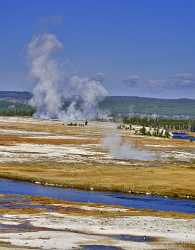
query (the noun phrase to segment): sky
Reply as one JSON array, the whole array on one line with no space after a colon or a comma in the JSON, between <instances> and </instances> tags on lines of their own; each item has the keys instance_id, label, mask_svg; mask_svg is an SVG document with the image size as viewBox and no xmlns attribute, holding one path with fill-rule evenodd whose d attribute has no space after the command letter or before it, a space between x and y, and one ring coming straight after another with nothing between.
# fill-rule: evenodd
<instances>
[{"instance_id":1,"label":"sky","mask_svg":"<svg viewBox=\"0 0 195 250\"><path fill-rule=\"evenodd\" d=\"M35 0L0 0L0 90L25 90L32 91L33 83L29 75L29 62L27 54L27 47L33 36L44 33L51 33L56 35L63 45L62 55L67 72L86 77L103 76L104 84L110 95L143 96L167 98L195 98L195 0L83 0L49 0L45 1Z\"/></svg>"}]
</instances>

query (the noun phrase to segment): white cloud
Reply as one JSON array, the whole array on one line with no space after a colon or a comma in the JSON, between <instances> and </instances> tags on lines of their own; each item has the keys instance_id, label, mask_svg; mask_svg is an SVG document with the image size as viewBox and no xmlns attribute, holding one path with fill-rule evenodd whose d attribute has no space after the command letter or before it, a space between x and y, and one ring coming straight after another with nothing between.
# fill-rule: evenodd
<instances>
[{"instance_id":1,"label":"white cloud","mask_svg":"<svg viewBox=\"0 0 195 250\"><path fill-rule=\"evenodd\" d=\"M177 74L168 77L164 79L152 79L154 78L147 79L142 77L138 75L131 75L127 77L127 78L123 80L123 83L127 86L131 88L143 88L141 87L149 88L152 90L157 90L162 89L162 90L166 88L173 89L186 88L195 87L195 76L191 73L175 73Z\"/></svg>"},{"instance_id":2,"label":"white cloud","mask_svg":"<svg viewBox=\"0 0 195 250\"><path fill-rule=\"evenodd\" d=\"M140 84L140 76L138 75L129 75L128 77L123 80L123 83L128 86L131 87L135 87Z\"/></svg>"},{"instance_id":3,"label":"white cloud","mask_svg":"<svg viewBox=\"0 0 195 250\"><path fill-rule=\"evenodd\" d=\"M177 73L173 78L173 82L175 86L188 87L195 85L195 78L192 73Z\"/></svg>"}]
</instances>

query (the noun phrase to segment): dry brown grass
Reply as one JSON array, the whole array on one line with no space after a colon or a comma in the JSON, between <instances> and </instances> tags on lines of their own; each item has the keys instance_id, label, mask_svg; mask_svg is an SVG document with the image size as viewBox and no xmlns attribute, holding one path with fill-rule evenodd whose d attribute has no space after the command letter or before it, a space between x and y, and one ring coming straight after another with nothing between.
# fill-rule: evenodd
<instances>
[{"instance_id":1,"label":"dry brown grass","mask_svg":"<svg viewBox=\"0 0 195 250\"><path fill-rule=\"evenodd\" d=\"M137 166L126 166L95 164L94 163L84 164L77 163L73 164L68 164L52 162L44 163L1 163L0 166L1 171L0 173L0 177L7 178L30 181L38 181L44 184L47 183L62 185L63 187L76 188L88 190L92 187L94 190L115 191L138 193L149 193L157 195L164 195L175 197L184 197L188 196L195 197L195 164L191 164L190 166L184 164L174 165L155 165L149 167Z\"/></svg>"},{"instance_id":2,"label":"dry brown grass","mask_svg":"<svg viewBox=\"0 0 195 250\"><path fill-rule=\"evenodd\" d=\"M13 145L17 143L21 143L38 144L42 144L59 145L70 144L79 145L85 144L83 145L90 144L94 144L98 143L98 140L96 139L74 139L55 139L42 138L24 137L13 135L14 136L2 135L0 137L0 145Z\"/></svg>"},{"instance_id":3,"label":"dry brown grass","mask_svg":"<svg viewBox=\"0 0 195 250\"><path fill-rule=\"evenodd\" d=\"M9 214L13 215L22 214L41 214L39 213L46 211L44 212L48 211L46 209L30 208L12 208L10 209L0 208L0 212L1 216L3 214L7 214L5 215Z\"/></svg>"},{"instance_id":4,"label":"dry brown grass","mask_svg":"<svg viewBox=\"0 0 195 250\"><path fill-rule=\"evenodd\" d=\"M0 240L0 250L37 250L41 248L22 247L23 246L15 246L10 243L2 242Z\"/></svg>"},{"instance_id":5,"label":"dry brown grass","mask_svg":"<svg viewBox=\"0 0 195 250\"><path fill-rule=\"evenodd\" d=\"M99 133L101 130L101 128L94 126L96 125L92 125L82 128L84 127L74 126L68 126L65 124L64 124L61 122L42 121L40 122L36 121L35 123L19 122L4 122L0 121L0 129L11 130L18 130L38 132L51 133L65 135L79 135L82 133L86 133L90 135L95 132Z\"/></svg>"},{"instance_id":6,"label":"dry brown grass","mask_svg":"<svg viewBox=\"0 0 195 250\"><path fill-rule=\"evenodd\" d=\"M178 243L178 245L177 243L175 247L177 247L175 249L179 249L190 250L195 250L195 244L191 243ZM170 249L173 249L173 248L170 247Z\"/></svg>"}]
</instances>

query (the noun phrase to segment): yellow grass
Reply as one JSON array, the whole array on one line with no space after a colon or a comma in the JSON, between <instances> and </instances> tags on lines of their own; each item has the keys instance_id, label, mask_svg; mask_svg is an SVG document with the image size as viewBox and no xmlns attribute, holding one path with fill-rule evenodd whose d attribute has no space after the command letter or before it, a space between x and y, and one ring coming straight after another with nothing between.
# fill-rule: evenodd
<instances>
[{"instance_id":1,"label":"yellow grass","mask_svg":"<svg viewBox=\"0 0 195 250\"><path fill-rule=\"evenodd\" d=\"M0 173L0 177L23 180L30 181L37 181L44 184L49 183L61 185L65 187L85 189L89 191L92 187L94 190L115 191L138 193L149 193L159 195L164 195L175 197L187 197L185 196L195 197L195 165L191 163L191 166L185 165L162 165L158 166L153 163L153 166L149 167L137 166L125 166L96 164L83 164L77 163L73 164L69 164L50 162L44 162L42 163L1 163L0 166L1 171Z\"/></svg>"},{"instance_id":2,"label":"yellow grass","mask_svg":"<svg viewBox=\"0 0 195 250\"><path fill-rule=\"evenodd\" d=\"M75 139L61 139L43 138L24 137L13 135L14 136L2 135L0 137L0 145L10 145L10 146L17 143L21 143L38 144L45 144L56 145L73 144L77 145L84 144L93 144L98 143L98 140L96 139Z\"/></svg>"},{"instance_id":3,"label":"yellow grass","mask_svg":"<svg viewBox=\"0 0 195 250\"><path fill-rule=\"evenodd\" d=\"M38 248L24 247L15 246L10 243L2 242L0 240L0 250L38 250Z\"/></svg>"}]
</instances>

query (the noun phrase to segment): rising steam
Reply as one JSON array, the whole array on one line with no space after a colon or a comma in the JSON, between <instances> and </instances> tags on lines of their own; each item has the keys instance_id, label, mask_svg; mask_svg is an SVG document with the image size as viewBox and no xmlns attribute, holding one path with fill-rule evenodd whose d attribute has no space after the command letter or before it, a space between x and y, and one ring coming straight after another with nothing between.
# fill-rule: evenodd
<instances>
[{"instance_id":1,"label":"rising steam","mask_svg":"<svg viewBox=\"0 0 195 250\"><path fill-rule=\"evenodd\" d=\"M145 150L141 150L135 147L136 146L132 143L126 143L122 141L122 137L121 136L118 132L117 130L113 130L113 131L111 134L107 135L103 138L102 144L104 149L108 151L111 156L115 159L130 160L130 159L135 160L151 160L155 159L155 155L151 152Z\"/></svg>"},{"instance_id":2,"label":"rising steam","mask_svg":"<svg viewBox=\"0 0 195 250\"><path fill-rule=\"evenodd\" d=\"M34 37L28 46L28 52L31 64L31 75L35 82L35 86L33 90L33 97L31 101L31 104L36 107L36 116L43 118L57 118L63 120L91 119L96 117L97 111L97 104L108 94L107 91L102 84L102 79L94 78L81 78L78 76L65 77L59 61L55 55L59 51L63 49L62 43L57 39L55 35L47 33Z\"/></svg>"}]
</instances>

